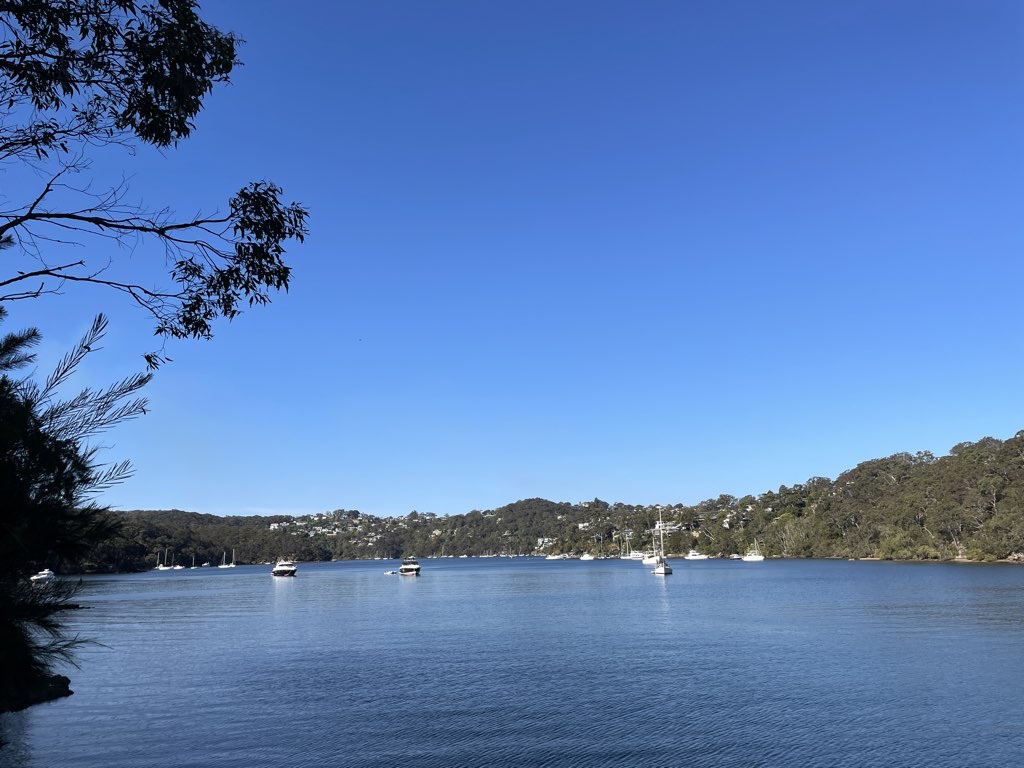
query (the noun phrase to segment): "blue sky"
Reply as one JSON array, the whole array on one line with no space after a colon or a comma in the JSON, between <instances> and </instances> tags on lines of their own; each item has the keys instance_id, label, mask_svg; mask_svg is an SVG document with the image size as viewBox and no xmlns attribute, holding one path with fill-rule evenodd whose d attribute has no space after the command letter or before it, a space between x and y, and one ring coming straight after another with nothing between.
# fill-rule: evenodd
<instances>
[{"instance_id":1,"label":"blue sky","mask_svg":"<svg viewBox=\"0 0 1024 768\"><path fill-rule=\"evenodd\" d=\"M211 94L193 137L172 152L106 153L95 165L97 176L128 174L136 197L185 212L215 209L249 179L271 178L311 209L311 237L288 255L295 270L291 293L218 329L214 342L177 343L148 391L150 414L105 435L109 459L131 458L137 474L102 498L118 508L177 508L221 514L296 514L343 508L381 515L487 509L526 497L690 504L721 494L758 494L904 450L943 453L960 441L1010 436L1024 427L1020 406L1024 369L1019 303L1024 247L1024 6L1014 0L782 2L488 2L352 0L331 3L205 2L207 18L247 39L233 84ZM147 318L111 295L82 291L14 307L7 328L35 325L45 332L40 371L78 336L100 308L113 318L105 349L82 370L77 385L98 385L136 369L153 342ZM142 274L159 275L159 255L140 251L129 257Z\"/></svg>"}]
</instances>

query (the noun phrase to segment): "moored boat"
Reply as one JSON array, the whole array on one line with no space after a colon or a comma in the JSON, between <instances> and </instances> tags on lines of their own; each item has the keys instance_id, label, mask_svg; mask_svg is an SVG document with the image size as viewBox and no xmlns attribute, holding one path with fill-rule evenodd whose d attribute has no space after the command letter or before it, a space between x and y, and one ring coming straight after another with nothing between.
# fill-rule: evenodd
<instances>
[{"instance_id":1,"label":"moored boat","mask_svg":"<svg viewBox=\"0 0 1024 768\"><path fill-rule=\"evenodd\" d=\"M163 564L160 560L160 554L158 550L157 563L155 569L160 571L171 570L171 566L167 563L168 557L168 551L166 547L163 556Z\"/></svg>"},{"instance_id":2,"label":"moored boat","mask_svg":"<svg viewBox=\"0 0 1024 768\"><path fill-rule=\"evenodd\" d=\"M415 557L406 557L403 560L398 570L399 575L419 575L420 571L420 565Z\"/></svg>"},{"instance_id":3,"label":"moored boat","mask_svg":"<svg viewBox=\"0 0 1024 768\"><path fill-rule=\"evenodd\" d=\"M673 571L665 556L664 535L664 527L661 520L661 516L659 512L659 540L655 541L654 557L655 557L653 573L657 575L670 575Z\"/></svg>"},{"instance_id":4,"label":"moored boat","mask_svg":"<svg viewBox=\"0 0 1024 768\"><path fill-rule=\"evenodd\" d=\"M56 574L51 570L47 568L31 576L30 581L35 584L48 584L56 580Z\"/></svg>"},{"instance_id":5,"label":"moored boat","mask_svg":"<svg viewBox=\"0 0 1024 768\"><path fill-rule=\"evenodd\" d=\"M279 559L272 569L272 576L288 577L292 577L296 576L297 570L297 566L295 562L291 560Z\"/></svg>"},{"instance_id":6,"label":"moored boat","mask_svg":"<svg viewBox=\"0 0 1024 768\"><path fill-rule=\"evenodd\" d=\"M709 558L709 556L705 554L698 552L697 550L691 549L683 559L690 560L705 560Z\"/></svg>"},{"instance_id":7,"label":"moored boat","mask_svg":"<svg viewBox=\"0 0 1024 768\"><path fill-rule=\"evenodd\" d=\"M752 547L741 559L745 562L759 562L765 559L759 548L756 538Z\"/></svg>"},{"instance_id":8,"label":"moored boat","mask_svg":"<svg viewBox=\"0 0 1024 768\"><path fill-rule=\"evenodd\" d=\"M224 552L222 558L222 563L216 567L221 568L235 568L235 551L233 548L232 553L232 560L229 564L226 560L226 549Z\"/></svg>"}]
</instances>

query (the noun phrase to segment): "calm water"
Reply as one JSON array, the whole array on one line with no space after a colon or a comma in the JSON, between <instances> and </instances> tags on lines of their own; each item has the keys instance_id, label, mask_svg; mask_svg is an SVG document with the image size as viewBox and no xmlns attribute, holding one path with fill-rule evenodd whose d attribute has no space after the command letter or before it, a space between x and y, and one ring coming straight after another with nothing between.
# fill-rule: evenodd
<instances>
[{"instance_id":1,"label":"calm water","mask_svg":"<svg viewBox=\"0 0 1024 768\"><path fill-rule=\"evenodd\" d=\"M82 670L70 670L75 696L0 718L6 748L0 750L0 765L116 768L142 765L301 768L578 766L588 768L703 766L983 766L1020 764L1024 751L1024 567L828 561L675 562L675 574L665 579L630 561L426 560L419 579L384 574L398 563L301 564L296 579L273 579L268 566L153 573L89 579L79 601L91 607L71 615L75 630L104 644L81 652Z\"/></svg>"}]
</instances>

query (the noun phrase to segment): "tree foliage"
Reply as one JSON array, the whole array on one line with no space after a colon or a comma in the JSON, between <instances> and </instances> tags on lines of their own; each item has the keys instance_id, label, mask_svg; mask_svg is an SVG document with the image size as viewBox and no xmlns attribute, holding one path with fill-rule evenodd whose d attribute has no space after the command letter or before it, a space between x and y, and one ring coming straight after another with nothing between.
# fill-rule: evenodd
<instances>
[{"instance_id":1,"label":"tree foliage","mask_svg":"<svg viewBox=\"0 0 1024 768\"><path fill-rule=\"evenodd\" d=\"M12 377L13 371L35 361L28 349L40 339L34 330L5 335L0 341L0 681L0 711L18 701L17 695L48 673L55 660L69 660L78 639L66 636L57 615L74 592L73 585L59 583L40 589L28 583L25 576L41 569L79 560L95 547L116 534L118 522L94 501L97 493L128 476L131 466L125 462L103 465L91 440L113 425L142 413L146 402L135 394L150 380L150 374L133 375L102 390L85 389L66 400L58 393L76 368L102 339L106 324L102 315L43 384ZM0 306L0 320L6 313Z\"/></svg>"},{"instance_id":2,"label":"tree foliage","mask_svg":"<svg viewBox=\"0 0 1024 768\"><path fill-rule=\"evenodd\" d=\"M167 148L188 137L206 96L216 84L230 81L241 40L202 21L192 0L161 0L152 4L127 0L15 0L0 3L0 169L29 168L40 182L20 199L5 199L0 214L0 242L15 246L0 277L0 301L24 300L59 293L76 284L100 285L125 295L153 317L156 334L164 338L210 338L216 318L232 319L246 306L268 303L275 292L288 289L291 271L283 259L287 242L305 239L307 209L282 199L283 190L269 180L250 183L231 197L224 212L181 217L166 209L148 210L130 200L126 184L95 189L87 176L95 149L106 146L131 148L138 143ZM155 249L166 261L168 286L154 287L117 268L110 247ZM91 246L89 257L68 256L67 242ZM159 351L145 355L151 368L167 358Z\"/></svg>"},{"instance_id":3,"label":"tree foliage","mask_svg":"<svg viewBox=\"0 0 1024 768\"><path fill-rule=\"evenodd\" d=\"M668 552L682 554L693 548L712 555L742 554L757 540L769 556L913 559L1024 560L1024 431L1005 441L990 438L955 446L948 456L902 453L861 463L834 479L814 477L803 483L740 498L724 495L692 505L643 506L599 501L572 503L530 498L490 510L448 515L413 512L403 517L381 518L343 510L304 517L220 517L177 511L136 511L118 514L124 524L121 535L104 542L74 566L82 569L133 570L153 567L164 548L178 555L178 562L218 560L223 550L237 549L240 562L266 562L284 554L302 560L392 558L404 555L435 556L591 553L618 556L630 544L635 549L649 546L659 515L665 521Z\"/></svg>"}]
</instances>

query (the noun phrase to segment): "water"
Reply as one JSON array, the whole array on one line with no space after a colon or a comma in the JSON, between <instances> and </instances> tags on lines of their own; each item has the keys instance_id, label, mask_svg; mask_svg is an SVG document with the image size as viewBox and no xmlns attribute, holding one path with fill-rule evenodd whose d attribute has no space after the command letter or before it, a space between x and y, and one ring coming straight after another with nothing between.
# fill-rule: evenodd
<instances>
[{"instance_id":1,"label":"water","mask_svg":"<svg viewBox=\"0 0 1024 768\"><path fill-rule=\"evenodd\" d=\"M89 578L79 601L90 608L69 614L74 630L101 643L81 652L82 669L69 671L75 696L1 717L0 766L126 768L149 764L227 768L343 766L354 768L550 767L797 766L982 766L1018 764L1024 752L1024 567L827 561L675 561L675 574L656 578L646 566L624 561L552 561L521 559L424 560L420 578L386 575L384 562L301 564L296 579L274 579L266 566Z\"/></svg>"}]
</instances>

